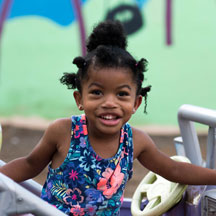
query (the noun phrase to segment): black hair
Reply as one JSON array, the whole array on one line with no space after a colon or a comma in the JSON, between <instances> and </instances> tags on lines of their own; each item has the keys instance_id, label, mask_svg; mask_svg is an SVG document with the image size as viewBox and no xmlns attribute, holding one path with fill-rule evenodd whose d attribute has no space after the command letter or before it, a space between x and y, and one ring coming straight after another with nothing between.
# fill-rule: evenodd
<instances>
[{"instance_id":1,"label":"black hair","mask_svg":"<svg viewBox=\"0 0 216 216\"><path fill-rule=\"evenodd\" d=\"M150 90L152 86L148 86L142 89L142 84L144 80L144 73L147 69L147 60L143 58L138 61L136 61L132 55L126 50L127 45L127 41L125 33L122 24L118 21L112 21L108 20L98 24L93 30L86 43L87 52L86 56L82 57L80 56L73 59L73 64L77 65L78 69L78 73L64 73L60 80L61 83L67 85L68 89L78 89L78 91L82 92L81 81L87 78L88 74L88 69L93 66L101 68L106 67L114 68L118 67L123 68L129 68L133 73L134 80L137 85L137 90L136 95L142 95L145 99L145 104L144 111L146 114L147 98L147 94Z\"/></svg>"}]
</instances>

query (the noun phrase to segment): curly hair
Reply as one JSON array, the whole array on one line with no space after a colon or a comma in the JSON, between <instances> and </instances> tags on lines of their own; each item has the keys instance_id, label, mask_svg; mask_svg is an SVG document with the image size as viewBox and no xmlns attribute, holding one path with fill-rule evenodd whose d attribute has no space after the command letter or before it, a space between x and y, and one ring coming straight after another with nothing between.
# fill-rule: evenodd
<instances>
[{"instance_id":1,"label":"curly hair","mask_svg":"<svg viewBox=\"0 0 216 216\"><path fill-rule=\"evenodd\" d=\"M86 43L87 52L86 56L82 57L81 56L74 58L73 62L78 68L77 73L64 73L60 80L61 83L67 85L68 89L78 89L78 91L82 92L81 80L88 78L88 71L91 66L102 68L118 68L116 67L125 68L129 68L133 74L133 78L137 85L137 89L136 94L141 95L145 98L145 104L144 111L146 114L147 98L147 94L150 90L152 86L148 86L143 88L142 84L144 80L144 73L147 69L147 59L142 58L138 61L126 50L127 46L127 41L125 33L122 24L118 21L112 21L108 20L98 24L93 30Z\"/></svg>"}]
</instances>

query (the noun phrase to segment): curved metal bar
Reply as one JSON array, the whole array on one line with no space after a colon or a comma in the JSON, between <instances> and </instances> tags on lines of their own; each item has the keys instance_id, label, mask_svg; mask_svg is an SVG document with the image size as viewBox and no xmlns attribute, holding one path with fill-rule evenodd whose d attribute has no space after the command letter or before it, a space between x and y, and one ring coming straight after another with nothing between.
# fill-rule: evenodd
<instances>
[{"instance_id":1,"label":"curved metal bar","mask_svg":"<svg viewBox=\"0 0 216 216\"><path fill-rule=\"evenodd\" d=\"M178 114L178 118L179 118L181 122L181 118L183 120L188 120L211 126L212 127L216 127L216 111L214 110L209 109L196 106L185 104L179 108Z\"/></svg>"},{"instance_id":2,"label":"curved metal bar","mask_svg":"<svg viewBox=\"0 0 216 216\"><path fill-rule=\"evenodd\" d=\"M207 125L215 129L216 125L216 111L214 110L203 108L197 106L189 105L185 104L180 107L178 113L178 120L185 151L186 156L190 159L192 163L201 166L202 164L202 157L200 148L196 131L194 126L194 122L195 122ZM212 146L211 149L213 148Z\"/></svg>"}]
</instances>

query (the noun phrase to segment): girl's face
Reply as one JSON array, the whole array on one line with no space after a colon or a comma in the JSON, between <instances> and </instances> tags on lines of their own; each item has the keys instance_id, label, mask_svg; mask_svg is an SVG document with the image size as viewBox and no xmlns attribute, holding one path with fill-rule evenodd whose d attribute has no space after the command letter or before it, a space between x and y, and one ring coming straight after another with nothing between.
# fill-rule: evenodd
<instances>
[{"instance_id":1,"label":"girl's face","mask_svg":"<svg viewBox=\"0 0 216 216\"><path fill-rule=\"evenodd\" d=\"M119 133L121 127L130 119L132 114L137 110L142 100L142 96L136 96L136 85L132 78L132 73L129 69L123 68L102 68L97 70L91 69L88 73L88 78L82 81L82 95L77 91L74 92L74 96L78 107L81 105L82 106L81 110L84 110L88 123L88 132L92 134L99 136L114 134Z\"/></svg>"}]
</instances>

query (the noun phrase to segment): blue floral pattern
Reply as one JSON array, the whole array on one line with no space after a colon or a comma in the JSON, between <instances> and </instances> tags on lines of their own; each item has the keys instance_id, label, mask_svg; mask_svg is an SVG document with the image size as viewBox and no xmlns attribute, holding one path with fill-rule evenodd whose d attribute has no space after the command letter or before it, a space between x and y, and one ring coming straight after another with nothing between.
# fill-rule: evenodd
<instances>
[{"instance_id":1,"label":"blue floral pattern","mask_svg":"<svg viewBox=\"0 0 216 216\"><path fill-rule=\"evenodd\" d=\"M133 156L133 146L132 131L130 125L127 123L122 127L118 151L114 157L106 159L104 159L95 153L89 141L85 114L80 116L72 116L71 144L67 155L61 166L56 169L52 169L50 165L46 181L43 187L41 196L44 200L57 207L58 209L71 216L91 216L95 215L100 216L112 216L119 215L120 209L123 199L123 195L126 183L132 176Z\"/></svg>"}]
</instances>

